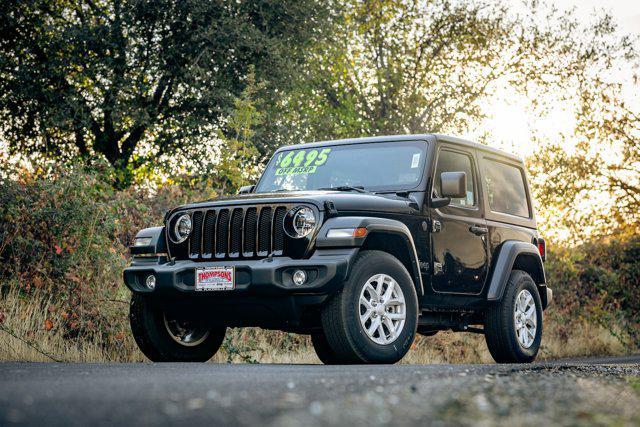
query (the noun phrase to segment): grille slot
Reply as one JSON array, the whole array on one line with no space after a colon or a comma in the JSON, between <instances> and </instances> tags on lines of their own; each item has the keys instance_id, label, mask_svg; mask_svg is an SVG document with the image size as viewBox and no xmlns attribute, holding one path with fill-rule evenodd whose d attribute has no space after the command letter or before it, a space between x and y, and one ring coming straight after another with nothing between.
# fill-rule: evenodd
<instances>
[{"instance_id":1,"label":"grille slot","mask_svg":"<svg viewBox=\"0 0 640 427\"><path fill-rule=\"evenodd\" d=\"M258 256L267 256L271 248L271 214L272 210L271 207L263 207L260 212L259 222L258 227Z\"/></svg>"},{"instance_id":2,"label":"grille slot","mask_svg":"<svg viewBox=\"0 0 640 427\"><path fill-rule=\"evenodd\" d=\"M190 239L190 243L189 258L196 258L200 255L201 251L201 242L202 222L203 214L199 211L193 213L192 220L192 238Z\"/></svg>"},{"instance_id":3,"label":"grille slot","mask_svg":"<svg viewBox=\"0 0 640 427\"><path fill-rule=\"evenodd\" d=\"M231 258L235 258L239 257L241 249L242 239L242 235L243 209L241 208L234 209L231 217L230 240L229 255Z\"/></svg>"},{"instance_id":4,"label":"grille slot","mask_svg":"<svg viewBox=\"0 0 640 427\"><path fill-rule=\"evenodd\" d=\"M229 209L222 209L219 213L217 226L216 237L216 258L222 258L226 257L228 249L228 239L229 217Z\"/></svg>"},{"instance_id":5,"label":"grille slot","mask_svg":"<svg viewBox=\"0 0 640 427\"><path fill-rule=\"evenodd\" d=\"M243 256L248 257L254 256L256 250L256 246L257 214L257 209L254 207L252 207L247 210L245 217L244 234L244 243Z\"/></svg>"},{"instance_id":6,"label":"grille slot","mask_svg":"<svg viewBox=\"0 0 640 427\"><path fill-rule=\"evenodd\" d=\"M285 207L278 207L275 211L273 227L273 251L274 255L278 256L283 254L284 249L284 218L286 214L287 210Z\"/></svg>"},{"instance_id":7,"label":"grille slot","mask_svg":"<svg viewBox=\"0 0 640 427\"><path fill-rule=\"evenodd\" d=\"M203 252L202 254L203 258L212 258L214 251L215 237L216 215L216 210L208 210L206 213L203 230L203 241L202 248Z\"/></svg>"},{"instance_id":8,"label":"grille slot","mask_svg":"<svg viewBox=\"0 0 640 427\"><path fill-rule=\"evenodd\" d=\"M286 237L283 224L287 211L295 205L263 205L227 207L217 207L206 209L192 210L192 234L188 241L188 250L180 254L179 249L174 252L178 259L186 257L193 260L253 259L267 257L270 253L274 256L283 256L286 251ZM176 245L170 244L170 253L174 249Z\"/></svg>"}]
</instances>

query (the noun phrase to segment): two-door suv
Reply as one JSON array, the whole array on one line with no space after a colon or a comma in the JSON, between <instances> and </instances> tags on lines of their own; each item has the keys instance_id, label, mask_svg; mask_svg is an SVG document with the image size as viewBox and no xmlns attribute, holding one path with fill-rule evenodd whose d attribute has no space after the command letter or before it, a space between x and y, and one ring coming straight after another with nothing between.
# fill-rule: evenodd
<instances>
[{"instance_id":1,"label":"two-door suv","mask_svg":"<svg viewBox=\"0 0 640 427\"><path fill-rule=\"evenodd\" d=\"M428 336L444 330L484 333L489 350L497 362L532 362L542 341L543 313L553 297L544 274L545 242L537 233L533 207L522 161L516 157L482 145L447 136L427 134L329 141L284 147L277 150L257 184L241 188L240 195L181 206L167 212L162 226L140 230L131 249L132 265L124 271L124 281L132 292L130 319L133 334L143 353L153 361L206 361L220 349L227 327L260 327L310 335L317 354L324 363L395 363L407 353L417 333Z\"/></svg>"}]
</instances>

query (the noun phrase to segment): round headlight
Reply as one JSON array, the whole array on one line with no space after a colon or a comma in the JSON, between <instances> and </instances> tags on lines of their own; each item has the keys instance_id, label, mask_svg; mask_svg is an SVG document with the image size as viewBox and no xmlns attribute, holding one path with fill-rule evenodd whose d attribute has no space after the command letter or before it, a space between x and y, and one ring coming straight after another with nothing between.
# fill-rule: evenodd
<instances>
[{"instance_id":1,"label":"round headlight","mask_svg":"<svg viewBox=\"0 0 640 427\"><path fill-rule=\"evenodd\" d=\"M185 241L191 233L192 227L192 223L191 218L189 214L184 214L179 217L175 223L174 228L174 243L181 243Z\"/></svg>"},{"instance_id":2,"label":"round headlight","mask_svg":"<svg viewBox=\"0 0 640 427\"><path fill-rule=\"evenodd\" d=\"M316 225L316 217L314 212L312 209L305 207L297 207L288 213L287 217L290 217L289 224L285 224L285 230L290 237L295 238L301 238L310 234L314 229Z\"/></svg>"}]
</instances>

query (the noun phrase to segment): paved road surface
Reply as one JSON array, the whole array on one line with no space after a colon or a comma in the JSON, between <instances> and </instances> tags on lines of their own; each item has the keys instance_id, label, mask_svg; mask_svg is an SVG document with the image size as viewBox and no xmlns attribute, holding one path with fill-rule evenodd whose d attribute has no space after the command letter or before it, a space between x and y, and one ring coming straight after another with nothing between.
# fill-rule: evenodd
<instances>
[{"instance_id":1,"label":"paved road surface","mask_svg":"<svg viewBox=\"0 0 640 427\"><path fill-rule=\"evenodd\" d=\"M336 425L352 427L363 425L490 425L495 423L538 426L550 423L560 425L640 425L640 356L621 359L598 359L523 366L491 365L406 365L384 366L252 365L186 364L103 364L8 363L0 364L0 425L46 425L50 426L97 425L281 425L285 426Z\"/></svg>"}]
</instances>

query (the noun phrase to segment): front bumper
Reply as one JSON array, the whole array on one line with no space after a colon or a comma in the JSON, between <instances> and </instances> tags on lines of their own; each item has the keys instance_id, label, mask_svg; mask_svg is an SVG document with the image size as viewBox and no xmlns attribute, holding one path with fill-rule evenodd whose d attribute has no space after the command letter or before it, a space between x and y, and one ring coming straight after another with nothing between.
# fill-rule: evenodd
<instances>
[{"instance_id":1,"label":"front bumper","mask_svg":"<svg viewBox=\"0 0 640 427\"><path fill-rule=\"evenodd\" d=\"M317 250L310 259L294 259L287 257L275 257L271 259L251 260L234 260L203 262L184 260L164 263L160 258L135 258L130 267L125 269L123 275L125 284L131 291L139 293L151 293L159 295L186 295L195 293L195 269L205 267L214 266L235 267L235 289L230 291L208 291L211 295L327 295L338 289L347 277L349 267L357 253L357 248L330 250ZM303 286L296 286L291 279L291 272L297 269L307 270L308 280ZM155 275L156 285L154 291L145 287L145 279L151 274Z\"/></svg>"}]
</instances>

